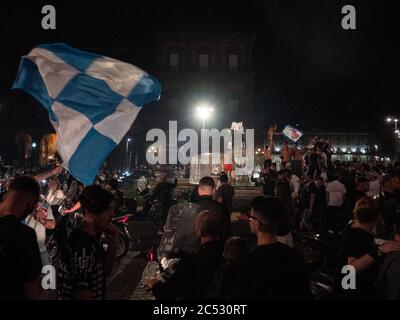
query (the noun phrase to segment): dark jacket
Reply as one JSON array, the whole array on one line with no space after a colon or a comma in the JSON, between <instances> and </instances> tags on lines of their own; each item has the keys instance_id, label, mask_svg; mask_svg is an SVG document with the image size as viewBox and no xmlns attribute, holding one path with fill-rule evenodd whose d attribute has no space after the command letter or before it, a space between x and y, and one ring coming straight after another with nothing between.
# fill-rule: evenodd
<instances>
[{"instance_id":1,"label":"dark jacket","mask_svg":"<svg viewBox=\"0 0 400 320\"><path fill-rule=\"evenodd\" d=\"M160 300L167 300L186 299L184 300L200 299L204 298L209 292L214 278L215 271L222 262L223 243L219 241L209 241L201 246L200 250L195 253L184 255L178 265L176 270L166 282L158 282L153 288L153 295Z\"/></svg>"},{"instance_id":2,"label":"dark jacket","mask_svg":"<svg viewBox=\"0 0 400 320\"><path fill-rule=\"evenodd\" d=\"M392 252L387 255L384 260L381 267L377 283L378 293L378 298L386 300L400 300L400 276L399 278L400 270L400 252Z\"/></svg>"},{"instance_id":3,"label":"dark jacket","mask_svg":"<svg viewBox=\"0 0 400 320\"><path fill-rule=\"evenodd\" d=\"M230 237L231 231L231 225L230 216L226 208L221 204L214 200L213 200L211 196L201 196L199 200L193 203L197 203L200 207L199 212L206 210L214 212L220 215L221 216L222 224L221 240L224 242Z\"/></svg>"}]
</instances>

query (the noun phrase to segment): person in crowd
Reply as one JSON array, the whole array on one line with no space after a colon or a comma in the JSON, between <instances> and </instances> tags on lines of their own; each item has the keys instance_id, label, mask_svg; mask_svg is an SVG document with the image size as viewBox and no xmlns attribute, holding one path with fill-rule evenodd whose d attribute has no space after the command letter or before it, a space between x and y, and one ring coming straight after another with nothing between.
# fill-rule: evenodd
<instances>
[{"instance_id":1,"label":"person in crowd","mask_svg":"<svg viewBox=\"0 0 400 320\"><path fill-rule=\"evenodd\" d=\"M295 219L295 227L302 231L305 229L310 215L309 216L310 204L310 192L309 188L312 183L313 185L313 176L306 174L304 177L304 181L300 184L298 202L298 213Z\"/></svg>"},{"instance_id":2,"label":"person in crowd","mask_svg":"<svg viewBox=\"0 0 400 320\"><path fill-rule=\"evenodd\" d=\"M369 190L367 193L368 196L378 196L381 190L381 178L377 172L373 170L372 170L368 173L369 181Z\"/></svg>"},{"instance_id":3,"label":"person in crowd","mask_svg":"<svg viewBox=\"0 0 400 320\"><path fill-rule=\"evenodd\" d=\"M327 223L326 200L326 190L323 181L323 177L317 177L314 181L310 183L308 187L309 199L308 214L307 225L311 225L315 226L322 231L327 230Z\"/></svg>"},{"instance_id":4,"label":"person in crowd","mask_svg":"<svg viewBox=\"0 0 400 320\"><path fill-rule=\"evenodd\" d=\"M207 176L200 179L198 188L199 200L195 202L199 207L198 212L202 211L207 210L214 212L221 216L222 229L221 227L221 240L226 241L230 237L231 229L231 224L230 215L226 207L220 203L212 199L212 197L215 187L215 182L213 178Z\"/></svg>"},{"instance_id":5,"label":"person in crowd","mask_svg":"<svg viewBox=\"0 0 400 320\"><path fill-rule=\"evenodd\" d=\"M362 198L366 197L369 190L369 182L366 178L362 177L361 177L357 179L357 183L355 191L350 194L347 200L350 211L352 213L355 207L356 202Z\"/></svg>"},{"instance_id":6,"label":"person in crowd","mask_svg":"<svg viewBox=\"0 0 400 320\"><path fill-rule=\"evenodd\" d=\"M272 175L264 170L263 174L263 178L262 191L264 195L269 196L275 196L275 191L276 183L275 179L272 178Z\"/></svg>"},{"instance_id":7,"label":"person in crowd","mask_svg":"<svg viewBox=\"0 0 400 320\"><path fill-rule=\"evenodd\" d=\"M324 152L326 156L327 163L327 167L330 167L332 162L331 161L332 155L335 151L335 150L332 145L331 142L330 138L325 138L325 142L322 146Z\"/></svg>"},{"instance_id":8,"label":"person in crowd","mask_svg":"<svg viewBox=\"0 0 400 320\"><path fill-rule=\"evenodd\" d=\"M307 174L313 177L316 176L320 175L320 164L319 157L318 148L314 147L309 157L309 165L308 172Z\"/></svg>"},{"instance_id":9,"label":"person in crowd","mask_svg":"<svg viewBox=\"0 0 400 320\"><path fill-rule=\"evenodd\" d=\"M160 177L160 180L156 186L153 191L153 197L154 199L160 201L158 202L162 205L163 215L163 223L164 223L168 213L168 211L171 206L174 202L173 201L173 192L177 185L177 179L175 179L173 183L168 182L165 174Z\"/></svg>"},{"instance_id":10,"label":"person in crowd","mask_svg":"<svg viewBox=\"0 0 400 320\"><path fill-rule=\"evenodd\" d=\"M42 173L39 174L32 177L39 183L42 182L44 180L48 179L48 178L58 174L62 173L64 169L63 168L62 166L57 166L49 171Z\"/></svg>"},{"instance_id":11,"label":"person in crowd","mask_svg":"<svg viewBox=\"0 0 400 320\"><path fill-rule=\"evenodd\" d=\"M377 282L377 290L378 294L377 296L379 299L390 300L400 300L400 251L394 251L386 255L380 268L379 274ZM393 241L400 244L400 220L397 220L395 224Z\"/></svg>"},{"instance_id":12,"label":"person in crowd","mask_svg":"<svg viewBox=\"0 0 400 320\"><path fill-rule=\"evenodd\" d=\"M399 177L392 174L383 176L381 185L382 187L382 191L380 195L380 206L384 225L381 236L382 238L387 239L393 235L393 230L394 224L400 217L400 200L395 193L400 189L400 182Z\"/></svg>"},{"instance_id":13,"label":"person in crowd","mask_svg":"<svg viewBox=\"0 0 400 320\"><path fill-rule=\"evenodd\" d=\"M49 186L49 190L48 194L46 198L47 202L50 206L52 211L53 216L55 217L56 221L59 221L59 208L64 200L65 196L60 184L58 178L52 178L50 181Z\"/></svg>"},{"instance_id":14,"label":"person in crowd","mask_svg":"<svg viewBox=\"0 0 400 320\"><path fill-rule=\"evenodd\" d=\"M289 164L291 160L291 152L288 145L287 141L285 141L282 146L280 157L281 159L281 168L284 169L286 168L287 164Z\"/></svg>"},{"instance_id":15,"label":"person in crowd","mask_svg":"<svg viewBox=\"0 0 400 320\"><path fill-rule=\"evenodd\" d=\"M25 224L35 230L38 242L40 252L41 256L41 260L43 265L51 265L51 260L49 254L46 247L46 230L54 230L56 226L56 222L52 213L52 209L45 204L41 205L37 206L36 210L25 219Z\"/></svg>"},{"instance_id":16,"label":"person in crowd","mask_svg":"<svg viewBox=\"0 0 400 320\"><path fill-rule=\"evenodd\" d=\"M198 299L202 299L211 292L216 269L222 264L223 243L220 241L221 227L221 218L220 214L210 211L203 211L198 214L195 224L196 233L200 239L201 247L199 251L184 255L181 259L174 273L164 282L158 280L153 278L148 281L147 286L151 289L154 296L160 300L170 300L183 299L187 300Z\"/></svg>"},{"instance_id":17,"label":"person in crowd","mask_svg":"<svg viewBox=\"0 0 400 320\"><path fill-rule=\"evenodd\" d=\"M305 265L302 259L295 250L278 241L277 234L280 225L284 214L284 208L280 200L274 197L257 197L251 202L250 221L251 232L256 235L257 241L257 247L246 256L238 272L233 295L233 299L265 299L278 300L287 299L289 300L312 299L312 295L310 289L308 276Z\"/></svg>"},{"instance_id":18,"label":"person in crowd","mask_svg":"<svg viewBox=\"0 0 400 320\"><path fill-rule=\"evenodd\" d=\"M200 198L199 194L198 193L198 185L196 185L193 189L190 195L190 200L191 202L195 202L199 200Z\"/></svg>"},{"instance_id":19,"label":"person in crowd","mask_svg":"<svg viewBox=\"0 0 400 320\"><path fill-rule=\"evenodd\" d=\"M223 257L224 261L222 265L216 271L212 289L210 293L206 298L208 299L225 300L229 300L232 296L239 267L243 261L244 258L250 249L250 245L248 241L244 238L234 236L228 239L224 246Z\"/></svg>"},{"instance_id":20,"label":"person in crowd","mask_svg":"<svg viewBox=\"0 0 400 320\"><path fill-rule=\"evenodd\" d=\"M33 213L40 199L40 187L37 181L31 177L25 176L20 176L12 180L8 186L8 190L0 206L0 300L34 300L39 298L42 289L41 282L42 262L36 235L33 229L21 223L27 216Z\"/></svg>"},{"instance_id":21,"label":"person in crowd","mask_svg":"<svg viewBox=\"0 0 400 320\"><path fill-rule=\"evenodd\" d=\"M282 218L282 222L278 230L277 234L278 240L286 244L291 247L293 247L293 240L291 232L293 230L294 222L294 205L292 197L291 192L290 186L285 182L279 181L276 186L276 197L281 200L282 204L284 207L284 215Z\"/></svg>"},{"instance_id":22,"label":"person in crowd","mask_svg":"<svg viewBox=\"0 0 400 320\"><path fill-rule=\"evenodd\" d=\"M79 228L74 229L68 239L67 244L62 250L57 277L57 294L59 300L104 300L106 292L106 279L110 274L114 265L119 233L117 227L111 223L114 213L114 198L111 192L105 190L97 185L92 185L84 188L80 196L80 203L82 207L83 215L83 220ZM107 243L107 251L105 252L103 247L98 240L100 235L104 233Z\"/></svg>"},{"instance_id":23,"label":"person in crowd","mask_svg":"<svg viewBox=\"0 0 400 320\"><path fill-rule=\"evenodd\" d=\"M289 181L293 199L298 199L300 186L301 184L301 176L298 176L294 170L293 170L289 172Z\"/></svg>"},{"instance_id":24,"label":"person in crowd","mask_svg":"<svg viewBox=\"0 0 400 320\"><path fill-rule=\"evenodd\" d=\"M344 297L351 299L374 299L376 296L375 282L378 275L379 267L382 260L382 255L394 251L400 251L400 243L393 241L388 241L379 246L375 244L375 240L376 230L380 217L378 201L370 197L364 197L357 202L354 211L354 221L346 231L344 236L343 265L349 265L354 267L356 272L356 288L352 290L345 290Z\"/></svg>"},{"instance_id":25,"label":"person in crowd","mask_svg":"<svg viewBox=\"0 0 400 320\"><path fill-rule=\"evenodd\" d=\"M292 161L292 167L293 173L297 176L301 178L304 167L304 162L300 147L299 147L297 142L296 144L295 142L294 147L291 151Z\"/></svg>"},{"instance_id":26,"label":"person in crowd","mask_svg":"<svg viewBox=\"0 0 400 320\"><path fill-rule=\"evenodd\" d=\"M221 176L220 174L220 181L221 185L220 186L217 190L217 202L223 205L225 208L230 219L232 212L233 196L234 198L235 191L234 187L228 183L228 177L226 174L222 174Z\"/></svg>"},{"instance_id":27,"label":"person in crowd","mask_svg":"<svg viewBox=\"0 0 400 320\"><path fill-rule=\"evenodd\" d=\"M327 170L326 168L321 168L321 174L318 176L321 177L323 180L324 184L327 183L328 179Z\"/></svg>"},{"instance_id":28,"label":"person in crowd","mask_svg":"<svg viewBox=\"0 0 400 320\"><path fill-rule=\"evenodd\" d=\"M268 173L270 169L272 164L272 155L274 154L275 150L273 142L268 146L269 145L265 145L264 152L263 151L264 157L264 169L266 169Z\"/></svg>"},{"instance_id":29,"label":"person in crowd","mask_svg":"<svg viewBox=\"0 0 400 320\"><path fill-rule=\"evenodd\" d=\"M275 135L279 135L283 134L281 132L277 132L277 125L273 125L269 127L267 135L268 135L268 142L270 145L274 142L273 141Z\"/></svg>"},{"instance_id":30,"label":"person in crowd","mask_svg":"<svg viewBox=\"0 0 400 320\"><path fill-rule=\"evenodd\" d=\"M342 222L343 216L342 207L345 199L346 191L347 193L345 186L338 180L338 176L334 175L329 177L329 181L326 186L326 197L328 210L327 208L327 213L328 231L338 231Z\"/></svg>"},{"instance_id":31,"label":"person in crowd","mask_svg":"<svg viewBox=\"0 0 400 320\"><path fill-rule=\"evenodd\" d=\"M123 192L119 190L118 185L118 180L114 179L110 179L106 182L105 189L109 191L113 194L114 198L115 208L115 214L118 215L122 214L122 212L125 201Z\"/></svg>"}]
</instances>

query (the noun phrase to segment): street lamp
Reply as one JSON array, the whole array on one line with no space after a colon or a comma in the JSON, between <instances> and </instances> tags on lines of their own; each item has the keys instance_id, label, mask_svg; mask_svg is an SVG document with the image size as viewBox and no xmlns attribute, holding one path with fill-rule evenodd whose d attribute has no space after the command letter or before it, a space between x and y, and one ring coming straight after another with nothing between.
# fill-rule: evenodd
<instances>
[{"instance_id":1,"label":"street lamp","mask_svg":"<svg viewBox=\"0 0 400 320\"><path fill-rule=\"evenodd\" d=\"M129 161L129 143L131 140L131 138L128 138L126 142L126 169L128 170L130 166L128 165L130 164Z\"/></svg>"},{"instance_id":2,"label":"street lamp","mask_svg":"<svg viewBox=\"0 0 400 320\"><path fill-rule=\"evenodd\" d=\"M32 159L33 166L34 165L36 165L36 149L37 145L36 142L33 142L31 146L32 146L32 149L34 149L32 153L33 154Z\"/></svg>"},{"instance_id":3,"label":"street lamp","mask_svg":"<svg viewBox=\"0 0 400 320\"><path fill-rule=\"evenodd\" d=\"M395 144L395 154L394 158L395 160L399 160L399 156L400 148L399 144L400 136L400 132L398 126L399 119L396 117L387 117L386 121L389 123L394 123Z\"/></svg>"},{"instance_id":4,"label":"street lamp","mask_svg":"<svg viewBox=\"0 0 400 320\"><path fill-rule=\"evenodd\" d=\"M202 128L205 129L205 120L209 119L211 115L214 110L212 106L210 104L206 103L200 103L196 108L197 115L202 121Z\"/></svg>"}]
</instances>

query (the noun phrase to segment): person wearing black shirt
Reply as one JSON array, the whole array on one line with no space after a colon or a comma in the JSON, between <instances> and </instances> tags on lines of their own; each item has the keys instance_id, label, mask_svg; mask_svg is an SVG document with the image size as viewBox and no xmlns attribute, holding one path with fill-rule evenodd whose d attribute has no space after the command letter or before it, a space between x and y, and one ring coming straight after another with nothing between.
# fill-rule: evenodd
<instances>
[{"instance_id":1,"label":"person wearing black shirt","mask_svg":"<svg viewBox=\"0 0 400 320\"><path fill-rule=\"evenodd\" d=\"M380 195L380 206L384 223L384 227L382 231L380 236L383 238L390 238L393 234L393 230L394 224L400 217L400 199L396 194L400 189L400 180L398 176L392 175L385 175L383 178L381 183L382 187L382 191Z\"/></svg>"},{"instance_id":2,"label":"person wearing black shirt","mask_svg":"<svg viewBox=\"0 0 400 320\"><path fill-rule=\"evenodd\" d=\"M228 183L228 177L226 174L222 174L220 177L221 186L218 188L217 193L217 201L223 205L226 209L229 216L229 218L232 212L232 204L235 191L234 187Z\"/></svg>"},{"instance_id":3,"label":"person wearing black shirt","mask_svg":"<svg viewBox=\"0 0 400 320\"><path fill-rule=\"evenodd\" d=\"M378 289L378 298L382 299L391 300L400 300L400 276L399 278L400 270L400 251L396 251L386 255L384 260L381 266L377 283ZM400 219L395 224L395 234L393 240L400 243Z\"/></svg>"},{"instance_id":4,"label":"person wearing black shirt","mask_svg":"<svg viewBox=\"0 0 400 320\"><path fill-rule=\"evenodd\" d=\"M318 226L320 229L325 230L327 229L326 204L326 193L325 188L322 177L317 177L314 182L310 183L307 190L309 194L309 198L308 215L310 218L310 220L317 220L319 225Z\"/></svg>"},{"instance_id":5,"label":"person wearing black shirt","mask_svg":"<svg viewBox=\"0 0 400 320\"><path fill-rule=\"evenodd\" d=\"M18 300L27 299L31 300L39 298L41 291L41 281L40 277L42 268L41 258L35 231L31 228L20 222L33 212L40 198L40 186L33 178L26 176L22 176L14 179L10 184L4 200L0 205L0 300Z\"/></svg>"},{"instance_id":6,"label":"person wearing black shirt","mask_svg":"<svg viewBox=\"0 0 400 320\"><path fill-rule=\"evenodd\" d=\"M224 250L223 254L224 262L216 271L212 289L210 293L206 298L208 299L227 300L231 298L234 289L236 276L237 276L238 269L244 258L249 251L250 247L249 243L246 239L239 237L235 236L228 239L224 246Z\"/></svg>"},{"instance_id":7,"label":"person wearing black shirt","mask_svg":"<svg viewBox=\"0 0 400 320\"><path fill-rule=\"evenodd\" d=\"M114 197L115 209L115 213L120 215L122 213L121 211L125 201L123 192L121 192L118 188L118 181L115 179L109 179L106 184L105 189L110 191L113 195Z\"/></svg>"},{"instance_id":8,"label":"person wearing black shirt","mask_svg":"<svg viewBox=\"0 0 400 320\"><path fill-rule=\"evenodd\" d=\"M320 174L320 166L318 150L317 148L314 148L311 153L309 159L309 164L308 175L312 176L313 177Z\"/></svg>"},{"instance_id":9,"label":"person wearing black shirt","mask_svg":"<svg viewBox=\"0 0 400 320\"><path fill-rule=\"evenodd\" d=\"M203 211L196 217L196 230L201 242L201 246L200 251L184 255L181 259L174 273L164 283L155 279L150 279L147 284L156 298L160 300L175 300L179 298L187 300L199 299L203 298L210 293L216 269L221 265L222 261L223 244L220 240L221 226L221 218L219 214L211 211Z\"/></svg>"},{"instance_id":10,"label":"person wearing black shirt","mask_svg":"<svg viewBox=\"0 0 400 320\"><path fill-rule=\"evenodd\" d=\"M263 178L262 191L264 195L269 196L275 196L275 192L276 182L272 177L270 173L264 173Z\"/></svg>"},{"instance_id":11,"label":"person wearing black shirt","mask_svg":"<svg viewBox=\"0 0 400 320\"><path fill-rule=\"evenodd\" d=\"M306 267L302 259L295 250L282 243L278 242L276 235L282 218L284 209L280 200L274 197L257 197L251 202L250 223L251 232L257 236L257 247L247 255L239 269L233 295L233 299L246 299L293 300L312 299Z\"/></svg>"},{"instance_id":12,"label":"person wearing black shirt","mask_svg":"<svg viewBox=\"0 0 400 320\"><path fill-rule=\"evenodd\" d=\"M80 196L80 201L83 213L83 220L79 228L74 230L62 250L57 275L57 292L59 300L104 300L106 279L111 272L115 260L118 238L118 228L110 223L114 215L114 208L113 195L99 186L93 185L85 188ZM107 242L107 252L104 252L103 246L97 241L103 232Z\"/></svg>"},{"instance_id":13,"label":"person wearing black shirt","mask_svg":"<svg viewBox=\"0 0 400 320\"><path fill-rule=\"evenodd\" d=\"M386 241L383 245L377 246L374 239L375 237L376 227L379 220L379 210L378 201L370 197L365 197L357 201L354 212L354 221L346 232L344 239L343 265L350 265L354 267L356 272L356 289L348 290L344 291L344 297L351 299L373 299L376 297L375 288L375 280L377 278L382 255L394 251L400 250L400 244L393 241Z\"/></svg>"},{"instance_id":14,"label":"person wearing black shirt","mask_svg":"<svg viewBox=\"0 0 400 320\"><path fill-rule=\"evenodd\" d=\"M173 192L174 190L177 186L177 179L174 180L174 184L167 181L166 175L163 175L160 182L156 185L153 191L153 198L157 200L161 203L163 211L163 219L162 224L164 224L167 217L169 208L174 204L173 197Z\"/></svg>"},{"instance_id":15,"label":"person wearing black shirt","mask_svg":"<svg viewBox=\"0 0 400 320\"><path fill-rule=\"evenodd\" d=\"M221 230L221 239L224 243L230 236L231 232L231 222L229 213L227 209L220 203L212 199L212 197L215 187L215 183L213 177L204 177L200 179L198 189L199 199L193 203L200 205L199 212L207 210L217 213L221 216L222 229Z\"/></svg>"},{"instance_id":16,"label":"person wearing black shirt","mask_svg":"<svg viewBox=\"0 0 400 320\"><path fill-rule=\"evenodd\" d=\"M362 198L367 196L367 192L369 191L369 180L366 179L362 177L358 178L356 187L355 191L351 194L350 195L350 200L351 204L350 206L352 210L356 207L355 206L356 202Z\"/></svg>"}]
</instances>

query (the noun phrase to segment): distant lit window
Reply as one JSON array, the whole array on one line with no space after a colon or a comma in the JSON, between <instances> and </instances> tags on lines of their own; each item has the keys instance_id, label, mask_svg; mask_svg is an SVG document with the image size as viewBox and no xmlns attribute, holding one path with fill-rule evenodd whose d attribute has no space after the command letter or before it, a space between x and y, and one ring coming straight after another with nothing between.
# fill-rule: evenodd
<instances>
[{"instance_id":1,"label":"distant lit window","mask_svg":"<svg viewBox=\"0 0 400 320\"><path fill-rule=\"evenodd\" d=\"M207 69L209 65L209 58L208 54L199 54L199 68L202 69Z\"/></svg>"},{"instance_id":2,"label":"distant lit window","mask_svg":"<svg viewBox=\"0 0 400 320\"><path fill-rule=\"evenodd\" d=\"M170 67L179 67L179 54L175 53L171 53L170 56Z\"/></svg>"},{"instance_id":3,"label":"distant lit window","mask_svg":"<svg viewBox=\"0 0 400 320\"><path fill-rule=\"evenodd\" d=\"M238 69L238 55L236 54L229 54L228 57L228 63L229 69L234 70Z\"/></svg>"}]
</instances>

